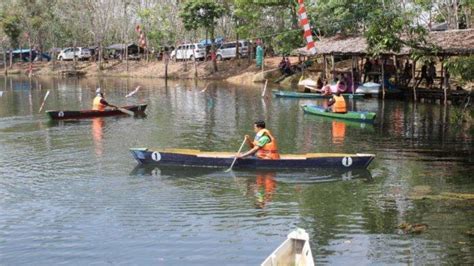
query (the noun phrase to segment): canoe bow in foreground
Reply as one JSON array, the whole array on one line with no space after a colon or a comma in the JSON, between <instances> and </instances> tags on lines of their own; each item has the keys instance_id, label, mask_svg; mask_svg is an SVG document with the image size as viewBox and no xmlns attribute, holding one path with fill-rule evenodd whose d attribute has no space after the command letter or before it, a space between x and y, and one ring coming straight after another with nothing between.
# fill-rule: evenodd
<instances>
[{"instance_id":1,"label":"canoe bow in foreground","mask_svg":"<svg viewBox=\"0 0 474 266\"><path fill-rule=\"evenodd\" d=\"M287 239L271 254L265 259L261 266L293 265L308 266L313 266L314 262L309 242L309 236L304 229L299 228L288 234Z\"/></svg>"},{"instance_id":2,"label":"canoe bow in foreground","mask_svg":"<svg viewBox=\"0 0 474 266\"><path fill-rule=\"evenodd\" d=\"M349 111L345 113L335 113L330 111L326 111L325 108L319 107L321 106L311 105L302 105L301 107L305 113L309 113L309 114L327 117L333 118L337 118L342 119L355 121L369 123L373 123L375 119L376 115L376 113L372 112L363 112L361 111L357 112Z\"/></svg>"},{"instance_id":3,"label":"canoe bow in foreground","mask_svg":"<svg viewBox=\"0 0 474 266\"><path fill-rule=\"evenodd\" d=\"M54 120L75 119L91 118L98 117L114 116L121 115L127 115L119 110L113 109L107 109L104 111L89 110L75 111L63 111L53 110L55 111L50 110L46 111L46 112L50 119ZM146 111L147 104L142 104L140 105L136 105L120 107L122 108L131 111L135 113L135 115L144 114L145 109Z\"/></svg>"},{"instance_id":4,"label":"canoe bow in foreground","mask_svg":"<svg viewBox=\"0 0 474 266\"><path fill-rule=\"evenodd\" d=\"M373 154L355 154L333 153L309 153L305 154L282 154L280 160L265 160L249 157L251 158L238 159L233 168L270 169L290 169L313 168L359 169L365 169L376 156ZM235 156L235 152L203 152L199 150L179 149L150 150L146 148L132 148L130 150L133 156L140 164L153 165L177 165L201 167L207 167L228 168L231 164Z\"/></svg>"}]
</instances>

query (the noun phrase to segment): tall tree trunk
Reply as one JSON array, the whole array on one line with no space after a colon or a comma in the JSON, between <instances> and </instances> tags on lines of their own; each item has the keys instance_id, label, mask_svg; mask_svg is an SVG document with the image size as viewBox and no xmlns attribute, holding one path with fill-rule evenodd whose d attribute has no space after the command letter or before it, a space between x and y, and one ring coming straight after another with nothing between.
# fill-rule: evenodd
<instances>
[{"instance_id":1,"label":"tall tree trunk","mask_svg":"<svg viewBox=\"0 0 474 266\"><path fill-rule=\"evenodd\" d=\"M29 74L28 74L31 78L32 72L32 71L33 65L32 67L33 59L32 57L33 55L31 41L30 34L28 34L28 38L29 52Z\"/></svg>"},{"instance_id":2,"label":"tall tree trunk","mask_svg":"<svg viewBox=\"0 0 474 266\"><path fill-rule=\"evenodd\" d=\"M7 67L6 53L6 49L3 49L3 54L4 70L4 74L6 75L8 74Z\"/></svg>"},{"instance_id":3,"label":"tall tree trunk","mask_svg":"<svg viewBox=\"0 0 474 266\"><path fill-rule=\"evenodd\" d=\"M237 66L240 66L240 57L239 50L240 52L239 37L237 30L236 33L236 57L235 57L237 61Z\"/></svg>"},{"instance_id":4,"label":"tall tree trunk","mask_svg":"<svg viewBox=\"0 0 474 266\"><path fill-rule=\"evenodd\" d=\"M218 71L216 59L216 49L214 35L214 26L212 26L211 31L211 45L212 61L214 72L216 72Z\"/></svg>"},{"instance_id":5,"label":"tall tree trunk","mask_svg":"<svg viewBox=\"0 0 474 266\"><path fill-rule=\"evenodd\" d=\"M76 68L76 64L77 62L76 55L76 40L74 40L73 45L73 69L75 72Z\"/></svg>"},{"instance_id":6,"label":"tall tree trunk","mask_svg":"<svg viewBox=\"0 0 474 266\"><path fill-rule=\"evenodd\" d=\"M13 66L13 53L12 49L10 49L9 58L10 63L9 61L9 67L12 68Z\"/></svg>"}]
</instances>

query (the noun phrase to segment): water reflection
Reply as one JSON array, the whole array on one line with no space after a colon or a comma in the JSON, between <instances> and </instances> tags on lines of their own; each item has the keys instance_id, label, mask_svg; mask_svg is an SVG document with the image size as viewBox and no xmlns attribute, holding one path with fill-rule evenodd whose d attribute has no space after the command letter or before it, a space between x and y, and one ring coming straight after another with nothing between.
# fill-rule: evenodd
<instances>
[{"instance_id":1,"label":"water reflection","mask_svg":"<svg viewBox=\"0 0 474 266\"><path fill-rule=\"evenodd\" d=\"M349 171L328 169L303 169L298 171L290 170L271 171L267 170L232 171L226 174L222 169L199 167L162 166L138 165L131 171L130 175L135 177L144 176L152 176L163 179L173 178L173 180L202 178L205 179L209 178L218 180L223 178L227 179L232 178L243 196L254 198L254 206L259 209L264 209L272 200L277 193L278 184L292 185L298 190L300 185L316 184L321 183L349 181L355 179L359 179L369 183L373 181L370 171L365 169L358 169Z\"/></svg>"},{"instance_id":2,"label":"water reflection","mask_svg":"<svg viewBox=\"0 0 474 266\"><path fill-rule=\"evenodd\" d=\"M337 121L333 121L332 124L332 143L338 145L340 145L344 143L344 140L346 132L346 124L343 122Z\"/></svg>"},{"instance_id":3,"label":"water reflection","mask_svg":"<svg viewBox=\"0 0 474 266\"><path fill-rule=\"evenodd\" d=\"M103 133L105 124L105 120L102 118L96 118L92 119L92 135L94 143L95 153L98 157L102 157L103 153Z\"/></svg>"}]
</instances>

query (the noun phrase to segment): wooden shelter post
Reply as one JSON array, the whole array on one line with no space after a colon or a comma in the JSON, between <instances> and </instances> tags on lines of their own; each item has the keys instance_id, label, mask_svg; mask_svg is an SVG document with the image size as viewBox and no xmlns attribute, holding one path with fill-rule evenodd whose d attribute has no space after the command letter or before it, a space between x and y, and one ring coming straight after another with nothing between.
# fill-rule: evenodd
<instances>
[{"instance_id":1,"label":"wooden shelter post","mask_svg":"<svg viewBox=\"0 0 474 266\"><path fill-rule=\"evenodd\" d=\"M412 69L412 75L414 80L413 93L413 98L415 102L417 101L416 90L416 82L417 84L416 77L416 65L417 61L415 60L413 60Z\"/></svg>"},{"instance_id":2,"label":"wooden shelter post","mask_svg":"<svg viewBox=\"0 0 474 266\"><path fill-rule=\"evenodd\" d=\"M444 67L444 57L441 57L441 77L440 88L443 89L444 95L444 105L448 104L447 103L447 86L445 86L443 87L446 77L445 78Z\"/></svg>"},{"instance_id":3,"label":"wooden shelter post","mask_svg":"<svg viewBox=\"0 0 474 266\"><path fill-rule=\"evenodd\" d=\"M385 77L384 68L385 63L385 59L382 55L381 73L382 90L382 97L384 100L385 96L385 80L384 75Z\"/></svg>"},{"instance_id":4,"label":"wooden shelter post","mask_svg":"<svg viewBox=\"0 0 474 266\"><path fill-rule=\"evenodd\" d=\"M355 88L354 83L355 79L354 78L354 56L352 56L351 72L351 86L352 94L354 95Z\"/></svg>"},{"instance_id":5,"label":"wooden shelter post","mask_svg":"<svg viewBox=\"0 0 474 266\"><path fill-rule=\"evenodd\" d=\"M326 55L323 55L323 78L325 82L327 79L327 68Z\"/></svg>"},{"instance_id":6,"label":"wooden shelter post","mask_svg":"<svg viewBox=\"0 0 474 266\"><path fill-rule=\"evenodd\" d=\"M399 85L399 75L398 60L397 55L393 55L393 58L395 70L395 84Z\"/></svg>"},{"instance_id":7,"label":"wooden shelter post","mask_svg":"<svg viewBox=\"0 0 474 266\"><path fill-rule=\"evenodd\" d=\"M332 68L332 73L331 77L333 81L334 80L335 74L335 59L334 54L331 54Z\"/></svg>"}]
</instances>

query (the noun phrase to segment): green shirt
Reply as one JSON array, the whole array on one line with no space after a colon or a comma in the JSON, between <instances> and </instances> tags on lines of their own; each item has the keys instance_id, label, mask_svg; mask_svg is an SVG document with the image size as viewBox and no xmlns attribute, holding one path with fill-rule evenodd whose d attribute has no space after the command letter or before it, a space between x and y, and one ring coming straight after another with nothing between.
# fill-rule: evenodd
<instances>
[{"instance_id":1,"label":"green shirt","mask_svg":"<svg viewBox=\"0 0 474 266\"><path fill-rule=\"evenodd\" d=\"M257 146L262 147L264 146L270 142L270 138L268 136L264 135L265 136L260 137L258 141Z\"/></svg>"}]
</instances>

